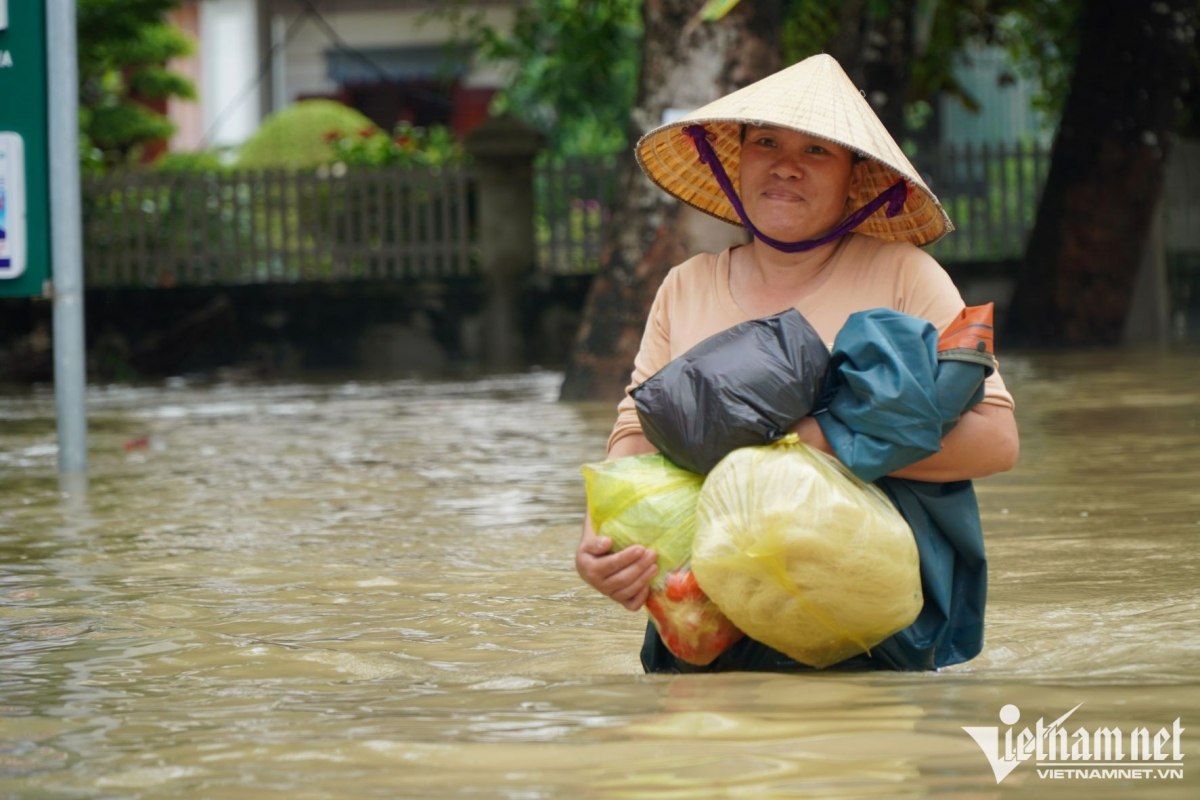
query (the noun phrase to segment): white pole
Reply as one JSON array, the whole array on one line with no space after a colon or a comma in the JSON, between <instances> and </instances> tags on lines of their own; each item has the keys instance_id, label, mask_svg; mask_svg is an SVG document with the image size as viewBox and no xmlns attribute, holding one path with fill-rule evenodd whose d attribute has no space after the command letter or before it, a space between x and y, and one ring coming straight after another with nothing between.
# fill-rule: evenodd
<instances>
[{"instance_id":1,"label":"white pole","mask_svg":"<svg viewBox=\"0 0 1200 800\"><path fill-rule=\"evenodd\" d=\"M61 489L70 495L82 495L87 488L86 357L84 331L84 294L78 129L78 75L75 0L47 0L47 85L55 91L49 106L49 158L52 250L54 376L59 446L58 460Z\"/></svg>"}]
</instances>

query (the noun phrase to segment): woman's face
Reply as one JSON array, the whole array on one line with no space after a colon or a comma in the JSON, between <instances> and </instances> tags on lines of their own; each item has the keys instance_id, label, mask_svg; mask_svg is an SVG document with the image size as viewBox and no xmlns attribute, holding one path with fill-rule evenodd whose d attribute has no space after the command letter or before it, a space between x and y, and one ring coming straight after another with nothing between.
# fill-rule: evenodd
<instances>
[{"instance_id":1,"label":"woman's face","mask_svg":"<svg viewBox=\"0 0 1200 800\"><path fill-rule=\"evenodd\" d=\"M751 221L767 236L784 241L802 241L821 237L834 228L845 216L847 199L857 199L865 163L854 164L852 151L829 141L785 128L748 125L741 151L740 180L741 199Z\"/></svg>"}]
</instances>

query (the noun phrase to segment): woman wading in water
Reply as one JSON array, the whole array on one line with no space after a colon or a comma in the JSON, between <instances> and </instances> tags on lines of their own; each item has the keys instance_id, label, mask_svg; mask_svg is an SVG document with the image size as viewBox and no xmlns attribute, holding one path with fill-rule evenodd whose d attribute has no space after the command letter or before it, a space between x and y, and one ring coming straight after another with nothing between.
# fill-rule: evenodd
<instances>
[{"instance_id":1,"label":"woman wading in water","mask_svg":"<svg viewBox=\"0 0 1200 800\"><path fill-rule=\"evenodd\" d=\"M797 308L826 342L831 344L851 313L880 307L925 319L942 332L965 308L960 294L940 265L921 249L953 229L943 209L837 63L830 56L815 56L706 106L676 122L648 133L637 145L638 160L650 178L671 195L721 219L749 228L754 241L719 253L698 255L672 269L657 293L633 367L630 390L701 341L742 322ZM896 473L895 477L938 483L978 478L1011 469L1019 449L1012 399L998 371L986 378L983 401L965 413L943 442L941 451ZM575 563L586 583L631 611L643 607L657 571L654 552L636 545L613 554L611 540L597 536L586 517ZM626 394L608 444L608 460L656 451L642 432L633 400ZM817 421L809 415L792 429L810 446L832 453ZM642 657L648 670L661 666L646 654L662 646L652 625ZM765 646L748 638L730 648L747 653Z\"/></svg>"}]
</instances>

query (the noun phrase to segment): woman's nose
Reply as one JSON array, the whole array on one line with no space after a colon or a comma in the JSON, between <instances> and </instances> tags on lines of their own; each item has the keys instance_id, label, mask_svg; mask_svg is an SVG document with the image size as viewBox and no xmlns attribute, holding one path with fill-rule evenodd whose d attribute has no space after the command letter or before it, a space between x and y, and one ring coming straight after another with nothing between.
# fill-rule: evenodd
<instances>
[{"instance_id":1,"label":"woman's nose","mask_svg":"<svg viewBox=\"0 0 1200 800\"><path fill-rule=\"evenodd\" d=\"M781 152L772 165L771 170L772 175L780 179L799 179L803 174L803 168L799 160L796 156Z\"/></svg>"}]
</instances>

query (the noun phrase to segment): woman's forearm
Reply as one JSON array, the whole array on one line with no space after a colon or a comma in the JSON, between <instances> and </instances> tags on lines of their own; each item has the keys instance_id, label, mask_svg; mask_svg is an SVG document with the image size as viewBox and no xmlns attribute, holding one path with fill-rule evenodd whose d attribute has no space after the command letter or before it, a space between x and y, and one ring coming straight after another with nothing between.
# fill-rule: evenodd
<instances>
[{"instance_id":1,"label":"woman's forearm","mask_svg":"<svg viewBox=\"0 0 1200 800\"><path fill-rule=\"evenodd\" d=\"M980 478L1010 470L1016 463L1019 453L1019 437L1012 409L989 404L980 404L963 414L955 428L943 439L942 448L938 453L893 473L892 477L931 482L945 482Z\"/></svg>"},{"instance_id":2,"label":"woman's forearm","mask_svg":"<svg viewBox=\"0 0 1200 800\"><path fill-rule=\"evenodd\" d=\"M894 477L930 482L945 482L980 478L1009 470L1015 465L1019 452L1019 438L1012 409L989 404L979 404L964 414L955 427L942 441L942 448L938 453L890 474ZM793 428L805 443L832 455L833 451L814 417L807 417Z\"/></svg>"},{"instance_id":3,"label":"woman's forearm","mask_svg":"<svg viewBox=\"0 0 1200 800\"><path fill-rule=\"evenodd\" d=\"M1019 453L1019 437L1012 409L983 403L964 413L955 428L942 440L942 448L938 453L890 474L894 477L930 482L945 482L980 478L1006 471L1015 466ZM631 434L616 441L606 456L609 460L658 451L642 434ZM807 444L832 455L832 449L814 418L807 417L793 428Z\"/></svg>"},{"instance_id":4,"label":"woman's forearm","mask_svg":"<svg viewBox=\"0 0 1200 800\"><path fill-rule=\"evenodd\" d=\"M614 460L623 457L657 452L657 448L642 434L631 434L615 441L607 455L607 460Z\"/></svg>"}]
</instances>

